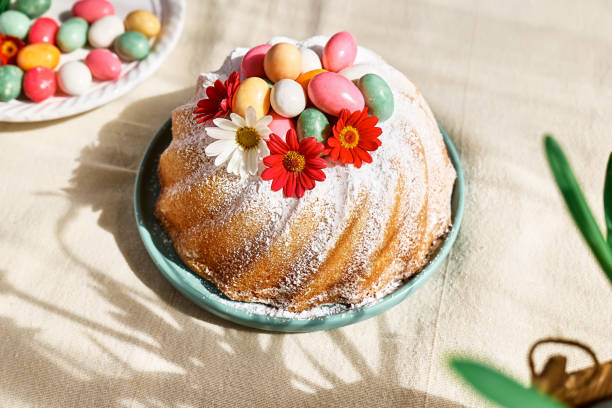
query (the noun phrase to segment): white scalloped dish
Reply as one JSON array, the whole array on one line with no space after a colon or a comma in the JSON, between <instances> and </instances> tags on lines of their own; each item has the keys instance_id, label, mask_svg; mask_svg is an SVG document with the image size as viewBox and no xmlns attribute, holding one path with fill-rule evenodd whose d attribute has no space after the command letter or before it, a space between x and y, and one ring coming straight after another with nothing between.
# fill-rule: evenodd
<instances>
[{"instance_id":1,"label":"white scalloped dish","mask_svg":"<svg viewBox=\"0 0 612 408\"><path fill-rule=\"evenodd\" d=\"M114 81L94 81L89 91L79 96L64 96L58 89L58 94L40 103L30 102L23 95L18 99L7 102L0 102L0 121L11 122L33 122L67 117L90 110L107 103L128 92L156 71L176 45L180 36L184 23L185 7L184 0L111 0L115 8L117 15L123 19L130 11L141 9L149 10L159 17L162 27L160 34L153 40L149 56L142 61L123 64L121 77ZM73 2L69 0L53 0L51 9L43 16L51 17L60 22L65 20L69 15ZM83 60L91 49L85 48L66 54L61 54L60 65L66 62L76 60Z\"/></svg>"}]
</instances>

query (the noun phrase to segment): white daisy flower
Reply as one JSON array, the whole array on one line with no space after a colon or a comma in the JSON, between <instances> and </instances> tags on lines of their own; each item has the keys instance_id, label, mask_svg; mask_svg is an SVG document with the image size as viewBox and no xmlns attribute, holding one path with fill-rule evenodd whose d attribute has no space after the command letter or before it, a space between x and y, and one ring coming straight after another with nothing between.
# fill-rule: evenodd
<instances>
[{"instance_id":1,"label":"white daisy flower","mask_svg":"<svg viewBox=\"0 0 612 408\"><path fill-rule=\"evenodd\" d=\"M270 154L269 150L265 142L272 132L267 126L272 120L272 116L267 115L257 120L255 108L248 106L245 119L236 113L230 113L231 120L220 118L213 119L214 127L205 128L208 135L217 140L208 145L205 150L207 156L216 157L214 164L218 167L228 161L227 171L243 178L257 174L262 159Z\"/></svg>"}]
</instances>

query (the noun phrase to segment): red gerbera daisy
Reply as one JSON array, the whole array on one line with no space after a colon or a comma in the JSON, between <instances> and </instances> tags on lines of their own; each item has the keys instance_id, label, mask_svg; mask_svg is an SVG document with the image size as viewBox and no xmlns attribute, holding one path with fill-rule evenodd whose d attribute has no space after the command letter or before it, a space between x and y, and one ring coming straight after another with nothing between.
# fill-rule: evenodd
<instances>
[{"instance_id":1,"label":"red gerbera daisy","mask_svg":"<svg viewBox=\"0 0 612 408\"><path fill-rule=\"evenodd\" d=\"M315 186L315 181L324 181L326 177L322 169L327 167L326 161L319 156L324 149L324 145L312 137L304 139L298 143L296 131L291 129L287 131L285 141L275 134L271 134L269 140L266 141L271 154L263 159L263 163L269 168L265 169L260 177L265 180L274 180L271 187L274 192L283 188L284 197L296 197L301 198L306 190L312 190Z\"/></svg>"},{"instance_id":2,"label":"red gerbera daisy","mask_svg":"<svg viewBox=\"0 0 612 408\"><path fill-rule=\"evenodd\" d=\"M198 102L197 107L194 111L194 121L201 123L220 117L224 118L231 112L233 96L240 83L240 75L234 71L224 83L218 80L213 85L206 88L207 99L202 99Z\"/></svg>"},{"instance_id":3,"label":"red gerbera daisy","mask_svg":"<svg viewBox=\"0 0 612 408\"><path fill-rule=\"evenodd\" d=\"M15 64L18 52L26 45L23 41L16 37L0 34L0 65Z\"/></svg>"},{"instance_id":4,"label":"red gerbera daisy","mask_svg":"<svg viewBox=\"0 0 612 408\"><path fill-rule=\"evenodd\" d=\"M339 160L345 164L352 163L355 167L360 168L363 162L371 163L372 159L368 151L375 151L382 143L378 138L382 133L381 128L375 126L379 119L375 116L368 116L367 107L360 111L355 111L351 114L346 108L341 111L337 122L333 128L333 134L327 141L327 146L324 152L325 155L330 155L333 160Z\"/></svg>"}]
</instances>

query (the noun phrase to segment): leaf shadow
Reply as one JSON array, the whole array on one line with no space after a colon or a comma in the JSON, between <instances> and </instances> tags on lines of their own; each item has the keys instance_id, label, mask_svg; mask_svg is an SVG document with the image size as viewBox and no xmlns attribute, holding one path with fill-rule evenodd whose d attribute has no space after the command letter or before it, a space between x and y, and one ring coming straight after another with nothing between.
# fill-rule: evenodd
<instances>
[{"instance_id":1,"label":"leaf shadow","mask_svg":"<svg viewBox=\"0 0 612 408\"><path fill-rule=\"evenodd\" d=\"M9 362L0 378L0 387L11 399L27 405L51 407L94 406L217 407L331 406L352 408L356 406L457 407L462 405L401 384L400 342L393 343L381 353L380 369L371 368L365 356L370 352L361 344L355 328L308 334L287 334L265 333L237 326L201 310L181 295L164 279L146 253L137 231L132 210L133 185L138 164L156 129L167 119L172 108L185 101L192 90L183 90L142 100L129 106L101 129L97 143L83 148L66 194L71 204L57 225L57 238L66 256L86 271L85 279L92 287L87 292L100 298L105 307L92 313L86 310L69 310L51 302L39 299L11 283L0 269L0 294L45 312L47 317L72 331L72 346L79 345L79 350L67 350L47 339L43 328L24 327L20 319L0 313L0 330L4 337L0 357ZM135 290L80 256L78 246L67 239L70 224L83 207L99 212L97 224L110 233L131 271L152 292ZM355 374L357 379L346 380L328 366L330 357L342 360ZM387 319L383 314L373 323L360 323L377 331L370 336L390 337ZM310 371L295 366L295 356L288 355L296 347L302 351L304 364L311 363ZM312 340L332 345L319 355ZM91 350L91 356L83 355L83 350ZM91 245L85 239L79 245Z\"/></svg>"}]
</instances>

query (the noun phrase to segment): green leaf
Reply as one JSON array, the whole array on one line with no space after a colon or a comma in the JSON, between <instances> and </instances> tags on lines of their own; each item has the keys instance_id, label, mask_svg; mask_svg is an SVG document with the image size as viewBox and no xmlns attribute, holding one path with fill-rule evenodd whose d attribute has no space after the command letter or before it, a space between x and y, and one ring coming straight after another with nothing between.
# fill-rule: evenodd
<instances>
[{"instance_id":1,"label":"green leaf","mask_svg":"<svg viewBox=\"0 0 612 408\"><path fill-rule=\"evenodd\" d=\"M562 150L556 141L551 136L545 135L545 148L550 167L559 188L564 198L568 208L575 222L604 272L612 284L612 251L608 245L598 225L572 172L571 168Z\"/></svg>"},{"instance_id":2,"label":"green leaf","mask_svg":"<svg viewBox=\"0 0 612 408\"><path fill-rule=\"evenodd\" d=\"M523 386L514 380L506 376L495 369L469 359L457 358L452 358L450 364L452 369L462 377L465 381L486 398L502 407L511 408L521 408L525 407L534 408L561 408L566 406L543 394L533 387L529 388Z\"/></svg>"},{"instance_id":3,"label":"green leaf","mask_svg":"<svg viewBox=\"0 0 612 408\"><path fill-rule=\"evenodd\" d=\"M604 185L604 210L607 229L607 239L611 252L612 250L612 153L611 153L608 161Z\"/></svg>"},{"instance_id":4,"label":"green leaf","mask_svg":"<svg viewBox=\"0 0 612 408\"><path fill-rule=\"evenodd\" d=\"M8 8L10 1L11 0L0 0L0 13L1 13L8 9Z\"/></svg>"}]
</instances>

